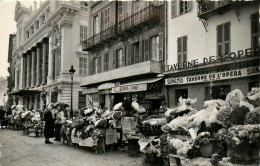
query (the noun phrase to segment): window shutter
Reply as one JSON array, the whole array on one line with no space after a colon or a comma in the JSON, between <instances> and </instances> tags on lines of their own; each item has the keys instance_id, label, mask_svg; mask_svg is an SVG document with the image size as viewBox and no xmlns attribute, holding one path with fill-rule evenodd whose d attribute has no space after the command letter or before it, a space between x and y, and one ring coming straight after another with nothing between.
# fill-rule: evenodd
<instances>
[{"instance_id":1,"label":"window shutter","mask_svg":"<svg viewBox=\"0 0 260 166\"><path fill-rule=\"evenodd\" d=\"M178 48L177 52L180 53L182 52L182 38L178 38L177 45L178 43Z\"/></svg>"},{"instance_id":2,"label":"window shutter","mask_svg":"<svg viewBox=\"0 0 260 166\"><path fill-rule=\"evenodd\" d=\"M127 53L128 51L127 60L128 61L127 64L130 65L131 65L132 57L132 52L133 54L132 49L132 44L129 44L128 47Z\"/></svg>"},{"instance_id":3,"label":"window shutter","mask_svg":"<svg viewBox=\"0 0 260 166\"><path fill-rule=\"evenodd\" d=\"M221 25L217 27L217 43L219 43L223 41L222 38L222 26Z\"/></svg>"},{"instance_id":4,"label":"window shutter","mask_svg":"<svg viewBox=\"0 0 260 166\"><path fill-rule=\"evenodd\" d=\"M221 56L222 52L222 45L220 44L218 44L218 56Z\"/></svg>"},{"instance_id":5,"label":"window shutter","mask_svg":"<svg viewBox=\"0 0 260 166\"><path fill-rule=\"evenodd\" d=\"M89 61L89 66L88 64L89 68L89 75L92 75L93 73L93 69L94 65L93 61L94 63L93 58L90 58Z\"/></svg>"},{"instance_id":6,"label":"window shutter","mask_svg":"<svg viewBox=\"0 0 260 166\"><path fill-rule=\"evenodd\" d=\"M125 64L125 47L123 47L122 50L122 67L125 66L126 62Z\"/></svg>"},{"instance_id":7,"label":"window shutter","mask_svg":"<svg viewBox=\"0 0 260 166\"><path fill-rule=\"evenodd\" d=\"M118 63L116 61L117 57L116 59L117 54L117 50L114 50L113 57L113 69L116 69L117 67L116 63Z\"/></svg>"},{"instance_id":8,"label":"window shutter","mask_svg":"<svg viewBox=\"0 0 260 166\"><path fill-rule=\"evenodd\" d=\"M163 33L162 33L160 34L159 35L159 59L161 62L164 58L164 51L163 53L164 47L164 42L163 38L164 40Z\"/></svg>"},{"instance_id":9,"label":"window shutter","mask_svg":"<svg viewBox=\"0 0 260 166\"><path fill-rule=\"evenodd\" d=\"M230 40L230 25L231 24L227 23L225 24L224 25L224 29L225 35L224 33L225 37L225 41L226 41Z\"/></svg>"},{"instance_id":10,"label":"window shutter","mask_svg":"<svg viewBox=\"0 0 260 166\"><path fill-rule=\"evenodd\" d=\"M107 64L107 60L106 62L107 58L107 54L104 54L103 57L103 63L104 61L103 66L103 70L106 71L107 71L107 66L106 68Z\"/></svg>"},{"instance_id":11,"label":"window shutter","mask_svg":"<svg viewBox=\"0 0 260 166\"><path fill-rule=\"evenodd\" d=\"M134 44L130 44L132 45L131 48L131 65L135 63L135 58L136 50L134 50Z\"/></svg>"},{"instance_id":12,"label":"window shutter","mask_svg":"<svg viewBox=\"0 0 260 166\"><path fill-rule=\"evenodd\" d=\"M176 0L172 0L174 1L171 1L171 17L173 18L177 16L177 10L176 5L177 7Z\"/></svg>"},{"instance_id":13,"label":"window shutter","mask_svg":"<svg viewBox=\"0 0 260 166\"><path fill-rule=\"evenodd\" d=\"M147 40L144 40L144 53L145 61L146 61L150 60L149 55L149 39L145 39Z\"/></svg>"},{"instance_id":14,"label":"window shutter","mask_svg":"<svg viewBox=\"0 0 260 166\"><path fill-rule=\"evenodd\" d=\"M98 68L97 66L98 70L97 72L100 73L101 71L101 56L99 56L98 58L97 56L98 64Z\"/></svg>"},{"instance_id":15,"label":"window shutter","mask_svg":"<svg viewBox=\"0 0 260 166\"><path fill-rule=\"evenodd\" d=\"M182 52L187 52L187 36L183 37L183 47L182 50L183 48Z\"/></svg>"}]
</instances>

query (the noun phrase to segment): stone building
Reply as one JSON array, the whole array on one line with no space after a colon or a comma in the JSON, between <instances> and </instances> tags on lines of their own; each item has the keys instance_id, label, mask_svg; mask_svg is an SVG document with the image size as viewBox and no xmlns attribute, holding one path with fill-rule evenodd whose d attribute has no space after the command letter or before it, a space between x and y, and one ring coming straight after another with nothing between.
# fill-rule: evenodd
<instances>
[{"instance_id":1,"label":"stone building","mask_svg":"<svg viewBox=\"0 0 260 166\"><path fill-rule=\"evenodd\" d=\"M202 109L204 100L215 99L224 99L229 92L235 89L240 89L245 95L253 87L259 87L260 80L259 77L259 35L259 1L248 2L228 1L175 1L168 2L168 17L167 21L168 25L168 53L166 70L163 74L165 75L165 82L167 89L169 107L177 106L179 97L188 98L197 98L198 100L194 107Z\"/></svg>"},{"instance_id":2,"label":"stone building","mask_svg":"<svg viewBox=\"0 0 260 166\"><path fill-rule=\"evenodd\" d=\"M74 77L73 106L74 110L85 106L85 97L82 93L82 89L79 85L80 76L81 77L86 75L86 63L87 52L82 52L82 41L86 39L87 35L88 17L88 9L87 4L79 1L51 1L47 0L37 5L34 1L34 7L25 8L18 0L15 9L15 20L17 24L16 44L12 54L12 61L15 61L15 85L10 95L14 96L20 100L14 104L22 104L28 109L42 109L49 103L53 103L58 101L63 102L70 103L71 91L70 93L71 78L69 72L69 70L73 64L76 71Z\"/></svg>"},{"instance_id":3,"label":"stone building","mask_svg":"<svg viewBox=\"0 0 260 166\"><path fill-rule=\"evenodd\" d=\"M87 103L96 106L102 103L107 107L110 108L115 104L126 100L131 101L134 97L139 97L139 102L144 103L148 100L156 100L161 101L163 94L163 84L162 77L157 76L163 71L166 49L165 43L166 13L166 3L162 1L155 2L149 1L101 1L99 2L94 2L90 5L89 24L88 34L89 38L84 43L83 50L88 52L88 67L87 76L81 79L80 86L84 87L84 92L87 97ZM152 102L158 104L153 106L158 108L161 102Z\"/></svg>"}]
</instances>

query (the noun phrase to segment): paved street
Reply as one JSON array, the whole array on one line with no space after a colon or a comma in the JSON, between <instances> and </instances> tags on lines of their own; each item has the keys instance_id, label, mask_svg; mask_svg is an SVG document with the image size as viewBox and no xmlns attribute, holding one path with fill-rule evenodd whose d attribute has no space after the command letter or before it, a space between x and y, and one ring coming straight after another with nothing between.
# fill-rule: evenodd
<instances>
[{"instance_id":1,"label":"paved street","mask_svg":"<svg viewBox=\"0 0 260 166\"><path fill-rule=\"evenodd\" d=\"M0 129L0 166L138 166L142 165L141 162L142 158L134 158L128 156L127 152L110 151L102 154L95 154L90 150L82 149L72 146L63 145L59 142L52 141L55 143L53 144L44 144L44 137L30 137L22 133L22 131L17 131L6 129Z\"/></svg>"}]
</instances>

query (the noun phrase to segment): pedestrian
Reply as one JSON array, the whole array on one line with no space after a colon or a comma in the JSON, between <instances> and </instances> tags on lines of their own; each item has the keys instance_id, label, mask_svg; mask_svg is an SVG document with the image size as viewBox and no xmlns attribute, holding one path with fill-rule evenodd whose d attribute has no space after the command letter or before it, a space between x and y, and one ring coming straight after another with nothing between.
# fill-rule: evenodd
<instances>
[{"instance_id":1,"label":"pedestrian","mask_svg":"<svg viewBox=\"0 0 260 166\"><path fill-rule=\"evenodd\" d=\"M44 133L45 139L46 137L45 143L47 144L51 144L53 143L49 141L49 138L53 138L54 136L54 121L51 110L52 110L52 106L51 108L52 105L51 105L45 109L44 118L45 124Z\"/></svg>"},{"instance_id":2,"label":"pedestrian","mask_svg":"<svg viewBox=\"0 0 260 166\"><path fill-rule=\"evenodd\" d=\"M5 112L2 105L1 107L0 105L0 126L2 129L4 124L5 118Z\"/></svg>"},{"instance_id":3,"label":"pedestrian","mask_svg":"<svg viewBox=\"0 0 260 166\"><path fill-rule=\"evenodd\" d=\"M61 137L60 133L62 125L62 119L64 118L64 114L60 103L56 103L58 104L55 104L53 108L54 108L54 111L53 111L55 119L55 139L53 140L60 141L61 141Z\"/></svg>"}]
</instances>

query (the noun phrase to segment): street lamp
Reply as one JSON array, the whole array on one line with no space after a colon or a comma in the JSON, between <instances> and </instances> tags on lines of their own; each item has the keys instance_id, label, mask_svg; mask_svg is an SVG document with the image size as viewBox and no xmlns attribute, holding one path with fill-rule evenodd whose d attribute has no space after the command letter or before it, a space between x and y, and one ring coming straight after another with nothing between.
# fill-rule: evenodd
<instances>
[{"instance_id":1,"label":"street lamp","mask_svg":"<svg viewBox=\"0 0 260 166\"><path fill-rule=\"evenodd\" d=\"M73 111L72 101L73 99L73 78L74 74L76 71L73 67L73 65L72 65L70 70L69 71L71 78L71 114Z\"/></svg>"},{"instance_id":2,"label":"street lamp","mask_svg":"<svg viewBox=\"0 0 260 166\"><path fill-rule=\"evenodd\" d=\"M4 100L3 98L4 102L4 110L6 106L5 105L5 101L6 93L4 93Z\"/></svg>"}]
</instances>

